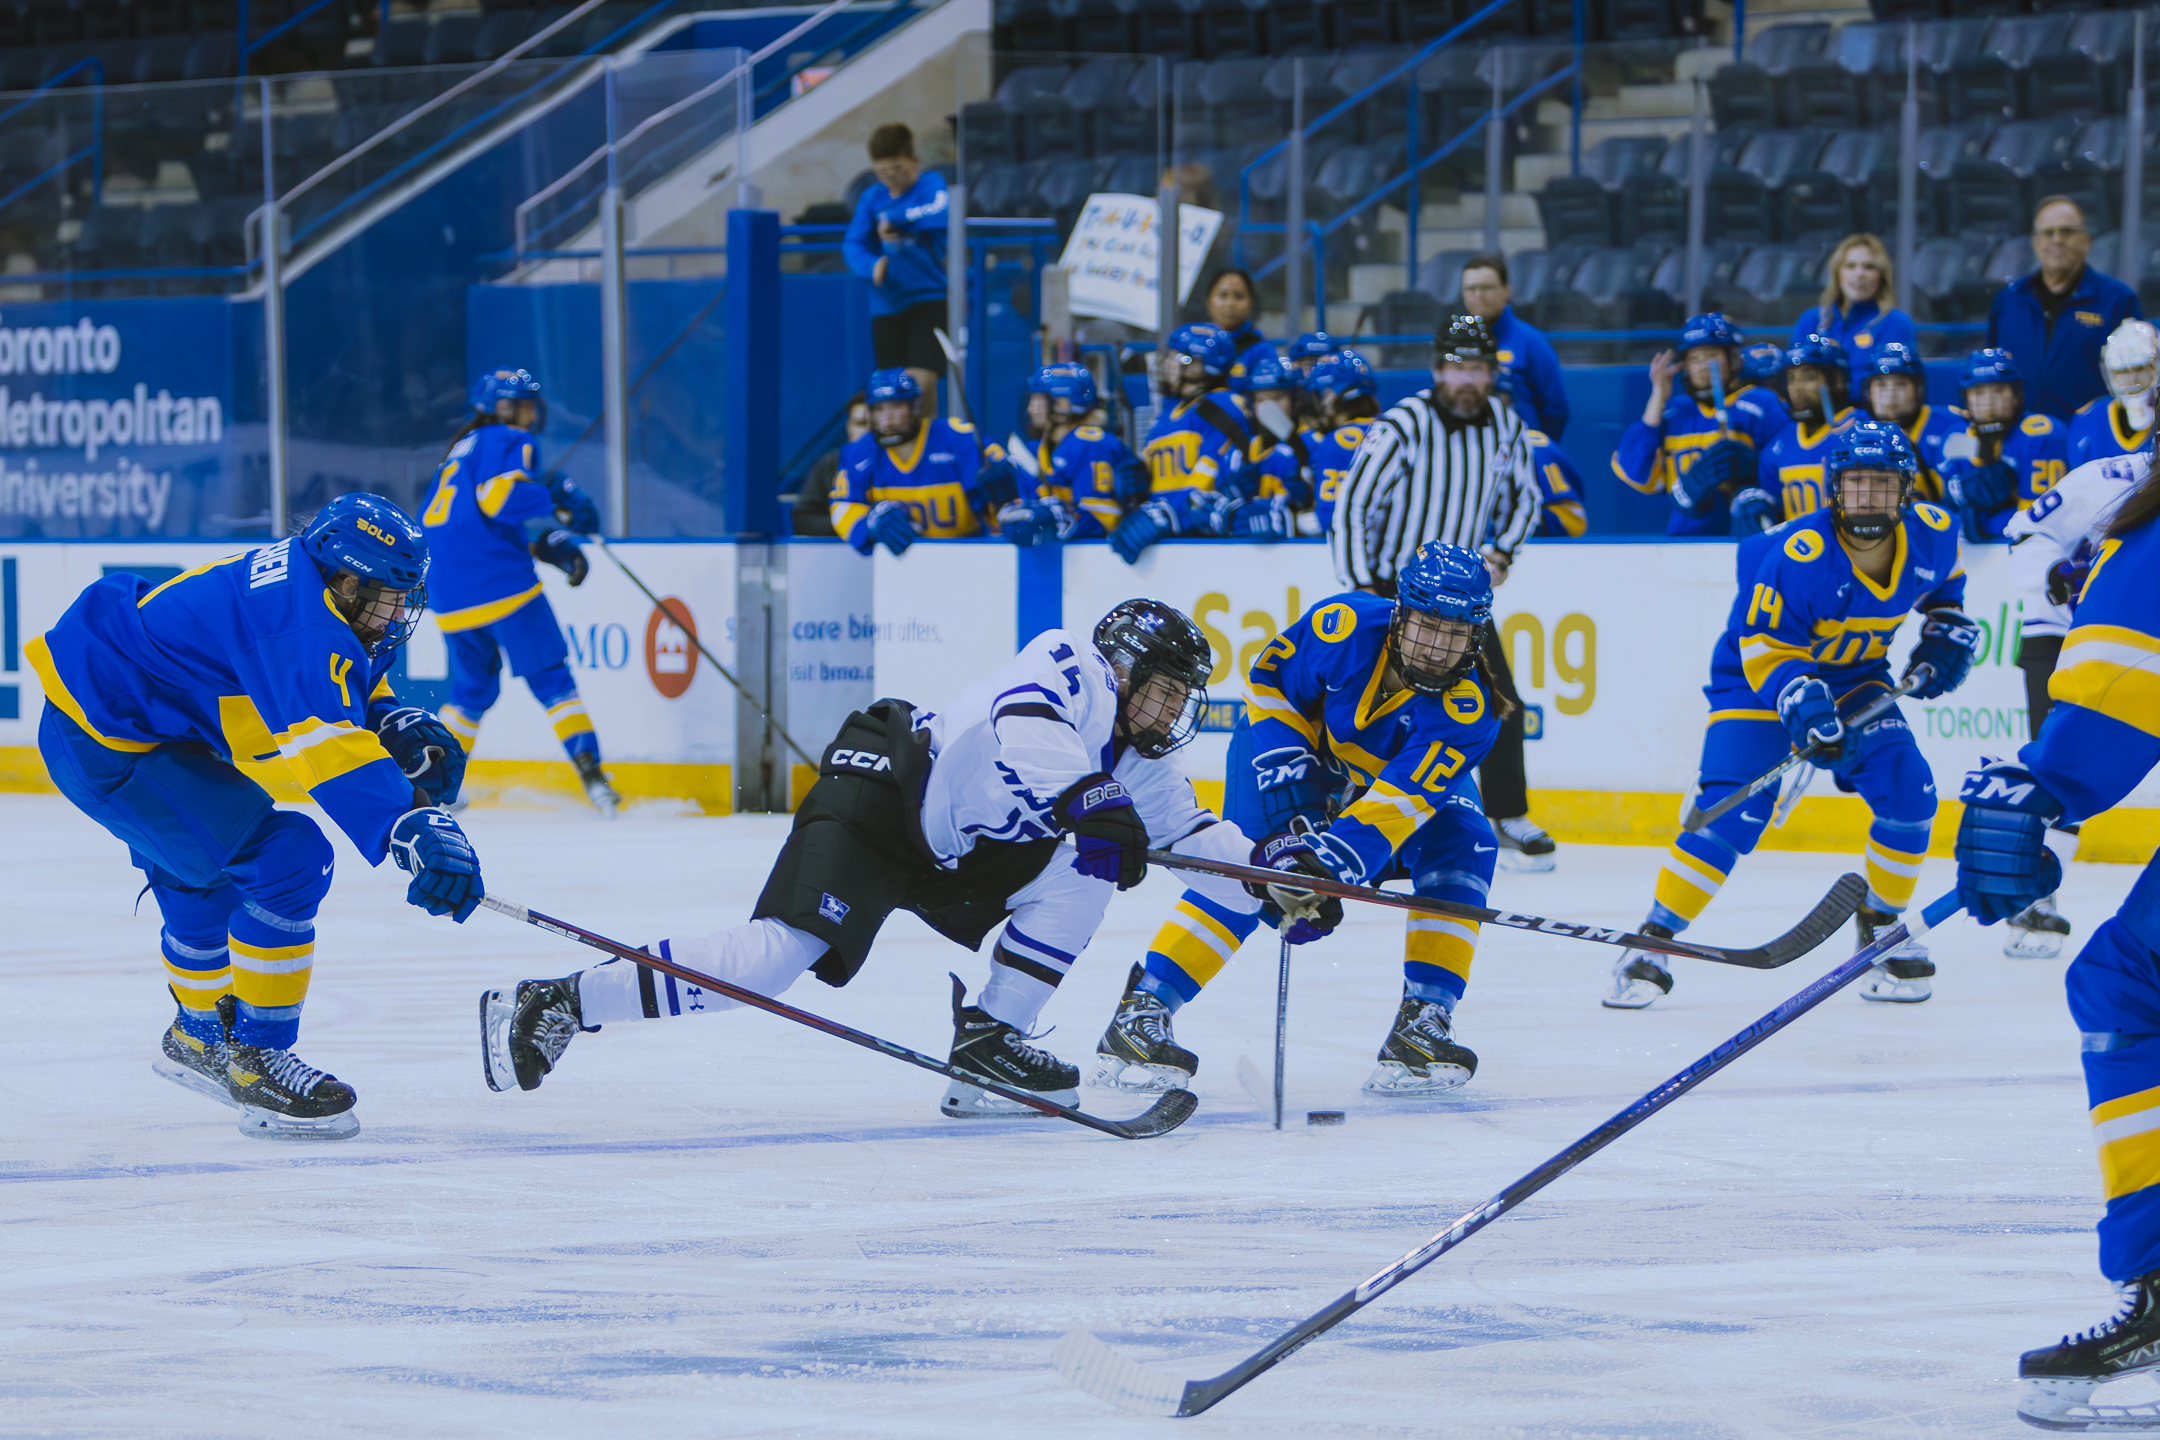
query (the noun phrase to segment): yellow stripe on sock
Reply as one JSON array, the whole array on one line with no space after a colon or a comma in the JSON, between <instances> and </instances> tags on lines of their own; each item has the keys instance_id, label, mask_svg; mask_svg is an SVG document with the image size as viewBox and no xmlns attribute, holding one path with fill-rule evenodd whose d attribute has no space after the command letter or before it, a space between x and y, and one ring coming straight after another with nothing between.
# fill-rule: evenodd
<instances>
[{"instance_id":1,"label":"yellow stripe on sock","mask_svg":"<svg viewBox=\"0 0 2160 1440\"><path fill-rule=\"evenodd\" d=\"M1424 916L1410 918L1406 924L1405 961L1435 965L1467 980L1474 957L1479 931L1478 923Z\"/></svg>"},{"instance_id":2,"label":"yellow stripe on sock","mask_svg":"<svg viewBox=\"0 0 2160 1440\"><path fill-rule=\"evenodd\" d=\"M233 976L233 992L239 1001L258 1009L279 1009L301 1005L308 992L312 971L310 966L293 971L262 973L236 967Z\"/></svg>"},{"instance_id":3,"label":"yellow stripe on sock","mask_svg":"<svg viewBox=\"0 0 2160 1440\"><path fill-rule=\"evenodd\" d=\"M1669 849L1657 878L1654 892L1657 903L1690 922L1697 918L1720 890L1726 877L1696 857L1674 846Z\"/></svg>"},{"instance_id":4,"label":"yellow stripe on sock","mask_svg":"<svg viewBox=\"0 0 2160 1440\"><path fill-rule=\"evenodd\" d=\"M2132 1093L2091 1107L2089 1114L2090 1122L2097 1126L2137 1112L2160 1108L2160 1085Z\"/></svg>"},{"instance_id":5,"label":"yellow stripe on sock","mask_svg":"<svg viewBox=\"0 0 2160 1440\"><path fill-rule=\"evenodd\" d=\"M2098 1156L2105 1199L2110 1201L2136 1192L2160 1182L2160 1128L2153 1128L2098 1145Z\"/></svg>"},{"instance_id":6,"label":"yellow stripe on sock","mask_svg":"<svg viewBox=\"0 0 2160 1440\"><path fill-rule=\"evenodd\" d=\"M1198 987L1204 987L1222 970L1237 951L1240 942L1224 926L1188 902L1180 902L1169 919L1161 927L1150 948L1168 958Z\"/></svg>"},{"instance_id":7,"label":"yellow stripe on sock","mask_svg":"<svg viewBox=\"0 0 2160 1440\"><path fill-rule=\"evenodd\" d=\"M294 946L270 948L256 946L231 937L228 942L234 967L258 973L284 973L310 965L315 946L312 940Z\"/></svg>"},{"instance_id":8,"label":"yellow stripe on sock","mask_svg":"<svg viewBox=\"0 0 2160 1440\"><path fill-rule=\"evenodd\" d=\"M479 720L469 717L456 706L444 705L437 713L439 718L458 738L464 750L470 752L476 742L480 724Z\"/></svg>"},{"instance_id":9,"label":"yellow stripe on sock","mask_svg":"<svg viewBox=\"0 0 2160 1440\"><path fill-rule=\"evenodd\" d=\"M1922 856L1888 850L1870 841L1864 851L1866 873L1871 892L1893 912L1900 912L1909 905L1916 888Z\"/></svg>"},{"instance_id":10,"label":"yellow stripe on sock","mask_svg":"<svg viewBox=\"0 0 2160 1440\"><path fill-rule=\"evenodd\" d=\"M580 699L570 699L549 708L547 712L555 734L559 741L565 741L578 734L591 733L594 728Z\"/></svg>"},{"instance_id":11,"label":"yellow stripe on sock","mask_svg":"<svg viewBox=\"0 0 2160 1440\"><path fill-rule=\"evenodd\" d=\"M183 1006L192 1010L206 1011L214 1010L217 998L231 990L232 972L229 965L214 971L189 970L178 967L168 959L165 963L169 980Z\"/></svg>"}]
</instances>

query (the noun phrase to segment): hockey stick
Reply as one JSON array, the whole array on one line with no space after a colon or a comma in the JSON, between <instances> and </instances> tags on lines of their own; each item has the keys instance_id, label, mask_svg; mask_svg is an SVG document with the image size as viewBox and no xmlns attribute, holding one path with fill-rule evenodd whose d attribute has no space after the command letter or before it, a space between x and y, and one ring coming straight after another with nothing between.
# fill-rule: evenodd
<instances>
[{"instance_id":1,"label":"hockey stick","mask_svg":"<svg viewBox=\"0 0 2160 1440\"><path fill-rule=\"evenodd\" d=\"M763 720L788 747L807 764L815 768L820 762L797 743L732 672L715 657L693 630L682 626L691 642L708 663L749 702ZM595 535L590 537L633 584L658 608L665 609L662 601L613 550L604 537Z\"/></svg>"},{"instance_id":2,"label":"hockey stick","mask_svg":"<svg viewBox=\"0 0 2160 1440\"><path fill-rule=\"evenodd\" d=\"M1812 951L1833 935L1857 910L1866 893L1866 882L1857 874L1846 873L1799 924L1762 947L1731 949L1639 934L1388 891L1302 874L1287 882L1284 872L1150 849L1147 856L1150 864L1257 884L1283 886L1290 883L1303 890L1412 911L1754 969L1776 969Z\"/></svg>"},{"instance_id":3,"label":"hockey stick","mask_svg":"<svg viewBox=\"0 0 2160 1440\"><path fill-rule=\"evenodd\" d=\"M854 1044L981 1089L1004 1098L1121 1139L1146 1139L1169 1133L1190 1117L1198 1101L1190 1091L1175 1088L1163 1094L1149 1110L1129 1121L1108 1120L996 1082L940 1060L688 968L498 897L486 896L480 904L503 915L724 996Z\"/></svg>"},{"instance_id":4,"label":"hockey stick","mask_svg":"<svg viewBox=\"0 0 2160 1440\"><path fill-rule=\"evenodd\" d=\"M1275 1040L1275 1060L1273 1098L1273 1124L1277 1131L1282 1130L1285 1086L1287 1004L1292 950L1286 934L1280 942L1280 955Z\"/></svg>"},{"instance_id":5,"label":"hockey stick","mask_svg":"<svg viewBox=\"0 0 2160 1440\"><path fill-rule=\"evenodd\" d=\"M962 419L972 425L974 420L965 394L966 382L964 367L954 343L943 328L936 328L933 333L951 368L953 378L952 393Z\"/></svg>"},{"instance_id":6,"label":"hockey stick","mask_svg":"<svg viewBox=\"0 0 2160 1440\"><path fill-rule=\"evenodd\" d=\"M1160 1416L1187 1417L1203 1412L1388 1291L1842 989L1907 940L1947 921L1961 909L1954 891L1929 905L1918 919L1891 928L1866 947L1569 1146L1465 1214L1426 1243L1370 1277L1251 1356L1211 1379L1186 1380L1146 1367L1115 1352L1086 1330L1071 1331L1059 1342L1053 1357L1062 1377L1087 1393L1123 1408Z\"/></svg>"},{"instance_id":7,"label":"hockey stick","mask_svg":"<svg viewBox=\"0 0 2160 1440\"><path fill-rule=\"evenodd\" d=\"M1776 785L1788 771L1803 763L1814 764L1831 747L1815 744L1793 753L1743 788L1724 798L1706 812L1691 809L1680 825L1684 833L1696 833L1754 796ZM1933 674L1931 667L1920 666L1896 687L1862 708L1843 724L1849 730L1857 729L1886 713L1901 699L1910 695Z\"/></svg>"}]
</instances>

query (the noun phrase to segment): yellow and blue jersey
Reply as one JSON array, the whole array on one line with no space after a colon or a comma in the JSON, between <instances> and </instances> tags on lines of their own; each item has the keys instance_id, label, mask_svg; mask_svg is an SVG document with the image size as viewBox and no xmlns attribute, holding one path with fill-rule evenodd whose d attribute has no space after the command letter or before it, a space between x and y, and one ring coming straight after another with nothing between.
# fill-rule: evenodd
<instances>
[{"instance_id":1,"label":"yellow and blue jersey","mask_svg":"<svg viewBox=\"0 0 2160 1440\"><path fill-rule=\"evenodd\" d=\"M1957 518L1944 509L1922 502L1907 507L1894 534L1890 577L1880 586L1860 570L1827 509L1814 512L1773 531L1758 568L1734 609L1739 618L1738 649L1746 685L1772 711L1780 694L1794 680L1813 674L1840 696L1867 680L1888 681L1888 649L1903 618L1913 610L1963 604L1965 579L1960 563Z\"/></svg>"},{"instance_id":2,"label":"yellow and blue jersey","mask_svg":"<svg viewBox=\"0 0 2160 1440\"><path fill-rule=\"evenodd\" d=\"M1810 425L1790 420L1760 453L1756 485L1780 501L1782 521L1795 520L1825 507L1824 464L1843 432L1861 413L1848 407L1827 424Z\"/></svg>"},{"instance_id":3,"label":"yellow and blue jersey","mask_svg":"<svg viewBox=\"0 0 2160 1440\"><path fill-rule=\"evenodd\" d=\"M2018 757L2067 808L2066 820L2082 820L2118 804L2160 760L2160 524L2148 523L2126 535L2102 540L2048 686L2053 704L2036 739L2022 748Z\"/></svg>"},{"instance_id":4,"label":"yellow and blue jersey","mask_svg":"<svg viewBox=\"0 0 2160 1440\"><path fill-rule=\"evenodd\" d=\"M2001 459L2010 463L2016 476L2017 490L2014 507L1974 517L1985 538L1999 538L2012 515L2024 510L2063 479L2069 468L2070 427L2048 415L2036 413L2025 415L2016 428L2002 440ZM1974 459L1946 459L1943 474L1945 483L1959 474L1977 468Z\"/></svg>"},{"instance_id":5,"label":"yellow and blue jersey","mask_svg":"<svg viewBox=\"0 0 2160 1440\"><path fill-rule=\"evenodd\" d=\"M921 424L913 438L892 448L881 445L875 435L862 436L843 447L831 494L830 514L835 534L853 543L853 532L877 503L890 500L906 505L916 534L923 538L965 538L985 530L982 512L987 504L977 480L986 453L973 426L964 421L940 417ZM992 446L991 458L1002 458L1003 448Z\"/></svg>"},{"instance_id":6,"label":"yellow and blue jersey","mask_svg":"<svg viewBox=\"0 0 2160 1440\"><path fill-rule=\"evenodd\" d=\"M2065 472L2088 462L2143 450L2152 430L2151 426L2141 429L2131 428L2121 400L2102 397L2089 402L2078 410L2070 422Z\"/></svg>"},{"instance_id":7,"label":"yellow and blue jersey","mask_svg":"<svg viewBox=\"0 0 2160 1440\"><path fill-rule=\"evenodd\" d=\"M1524 438L1530 449L1530 459L1542 496L1540 523L1534 535L1547 538L1578 537L1587 532L1588 524L1580 478L1564 451L1541 430L1525 429Z\"/></svg>"},{"instance_id":8,"label":"yellow and blue jersey","mask_svg":"<svg viewBox=\"0 0 2160 1440\"><path fill-rule=\"evenodd\" d=\"M1170 406L1159 415L1150 432L1142 456L1148 470L1150 495L1180 504L1195 491L1238 491L1245 482L1242 472L1253 429L1245 399L1227 389L1217 389Z\"/></svg>"},{"instance_id":9,"label":"yellow and blue jersey","mask_svg":"<svg viewBox=\"0 0 2160 1440\"><path fill-rule=\"evenodd\" d=\"M1261 651L1247 674L1247 719L1256 763L1277 751L1316 755L1329 767L1347 801L1328 830L1348 842L1364 862L1366 875L1375 875L1457 789L1469 783L1501 724L1495 706L1471 674L1440 697L1387 687L1388 633L1395 604L1376 596L1352 591L1317 604Z\"/></svg>"},{"instance_id":10,"label":"yellow and blue jersey","mask_svg":"<svg viewBox=\"0 0 2160 1440\"><path fill-rule=\"evenodd\" d=\"M1262 479L1257 493L1263 497L1279 493L1287 497L1294 509L1312 509L1320 533L1327 533L1342 485L1346 481L1369 426L1366 421L1325 430L1300 430L1292 439L1270 447L1257 464Z\"/></svg>"},{"instance_id":11,"label":"yellow and blue jersey","mask_svg":"<svg viewBox=\"0 0 2160 1440\"><path fill-rule=\"evenodd\" d=\"M1917 498L1940 504L1946 495L1943 472L1946 461L1945 447L1950 438L1965 431L1964 419L1952 411L1923 404L1911 424L1901 427L1921 464L1921 472L1915 490Z\"/></svg>"},{"instance_id":12,"label":"yellow and blue jersey","mask_svg":"<svg viewBox=\"0 0 2160 1440\"><path fill-rule=\"evenodd\" d=\"M388 699L390 656L371 660L335 604L315 563L291 539L199 567L156 586L132 574L113 574L87 587L51 629L24 647L48 700L100 745L121 753L146 753L164 744L198 742L233 760L267 762L281 758L297 783L336 821L371 864L384 859L391 825L414 805L414 789L365 721L371 699Z\"/></svg>"},{"instance_id":13,"label":"yellow and blue jersey","mask_svg":"<svg viewBox=\"0 0 2160 1440\"><path fill-rule=\"evenodd\" d=\"M555 506L548 488L537 480L538 446L530 431L502 424L486 424L464 435L452 447L439 468L420 514L430 552L429 602L446 634L475 628L504 619L543 592L534 567L526 521L552 518Z\"/></svg>"},{"instance_id":14,"label":"yellow and blue jersey","mask_svg":"<svg viewBox=\"0 0 2160 1440\"><path fill-rule=\"evenodd\" d=\"M1687 474L1706 449L1724 439L1735 439L1761 454L1789 421L1782 399L1763 386L1749 384L1730 396L1726 412L1731 434L1720 433L1715 408L1679 392L1668 403L1656 428L1635 419L1625 430L1610 462L1615 475L1632 489L1651 495L1671 492L1675 479ZM1728 534L1730 522L1722 507L1712 516L1691 516L1676 508L1668 520L1668 534Z\"/></svg>"},{"instance_id":15,"label":"yellow and blue jersey","mask_svg":"<svg viewBox=\"0 0 2160 1440\"><path fill-rule=\"evenodd\" d=\"M1148 488L1145 469L1122 440L1097 426L1083 425L1073 429L1053 447L1047 439L1037 444L1035 498L1057 500L1075 515L1076 523L1068 539L1103 538L1116 529L1126 510L1145 496Z\"/></svg>"}]
</instances>

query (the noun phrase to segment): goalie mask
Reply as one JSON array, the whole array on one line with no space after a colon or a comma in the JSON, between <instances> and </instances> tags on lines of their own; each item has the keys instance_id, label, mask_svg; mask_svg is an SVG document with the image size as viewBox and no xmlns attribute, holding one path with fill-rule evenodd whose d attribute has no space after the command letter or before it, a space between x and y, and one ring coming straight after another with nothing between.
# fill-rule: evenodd
<instances>
[{"instance_id":1,"label":"goalie mask","mask_svg":"<svg viewBox=\"0 0 2160 1440\"><path fill-rule=\"evenodd\" d=\"M2102 369L2109 391L2121 404L2132 431L2144 431L2152 426L2155 414L2155 385L2160 379L2160 329L2143 319L2127 319L2109 337L2103 346Z\"/></svg>"},{"instance_id":2,"label":"goalie mask","mask_svg":"<svg viewBox=\"0 0 2160 1440\"><path fill-rule=\"evenodd\" d=\"M1389 652L1406 688L1420 694L1436 696L1446 694L1475 663L1484 628L1490 621L1493 594L1489 572L1481 556L1467 548L1430 540L1419 548L1398 576L1396 609L1390 625Z\"/></svg>"},{"instance_id":3,"label":"goalie mask","mask_svg":"<svg viewBox=\"0 0 2160 1440\"><path fill-rule=\"evenodd\" d=\"M1153 599L1135 599L1118 604L1095 628L1093 640L1119 678L1119 736L1142 755L1153 760L1167 756L1192 738L1207 707L1206 685L1215 665L1213 652L1196 624L1181 611Z\"/></svg>"}]
</instances>

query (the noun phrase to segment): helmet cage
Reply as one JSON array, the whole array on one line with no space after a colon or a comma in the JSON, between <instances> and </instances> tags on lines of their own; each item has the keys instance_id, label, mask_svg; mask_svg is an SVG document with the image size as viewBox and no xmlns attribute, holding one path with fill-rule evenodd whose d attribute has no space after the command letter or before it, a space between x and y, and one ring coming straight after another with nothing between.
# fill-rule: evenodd
<instances>
[{"instance_id":1,"label":"helmet cage","mask_svg":"<svg viewBox=\"0 0 2160 1440\"><path fill-rule=\"evenodd\" d=\"M1213 653L1190 618L1161 602L1143 599L1124 602L1111 611L1096 628L1094 642L1119 677L1119 722L1125 740L1144 757L1160 760L1187 743L1197 732L1208 705L1206 686L1214 667Z\"/></svg>"}]
</instances>

